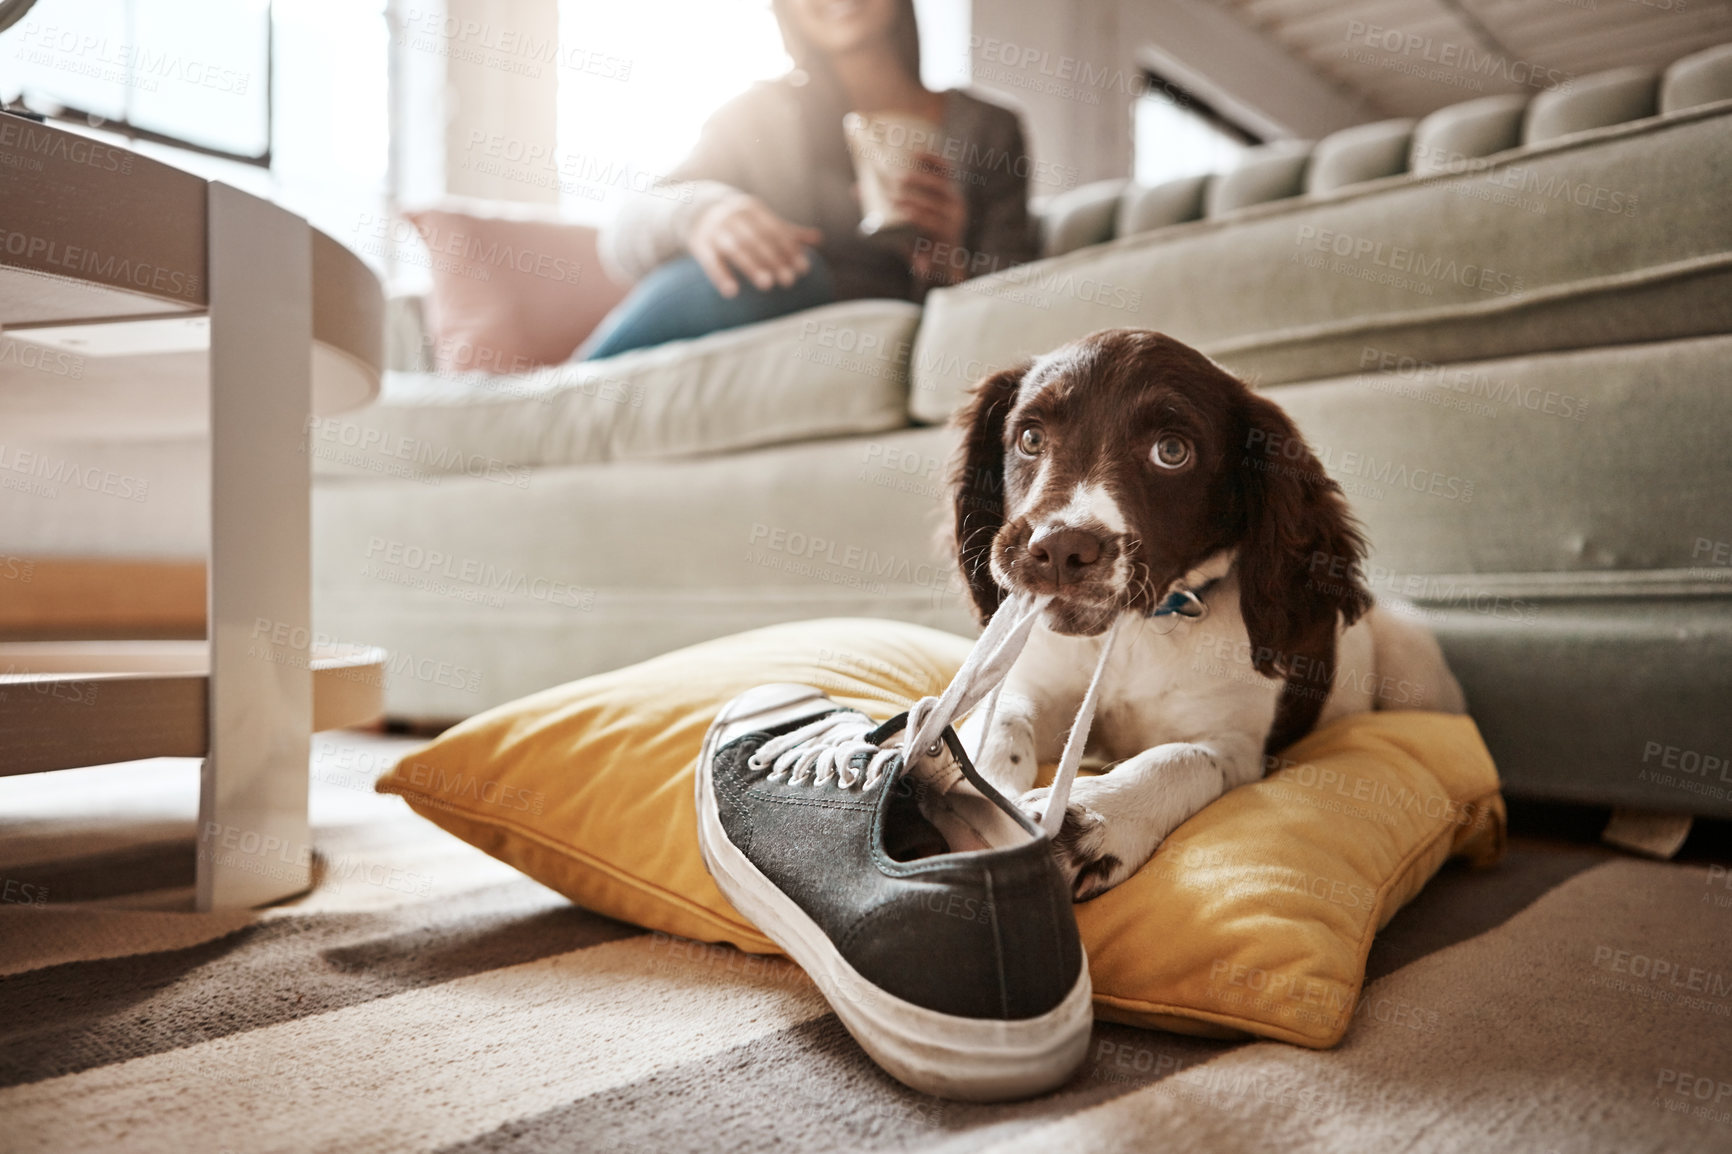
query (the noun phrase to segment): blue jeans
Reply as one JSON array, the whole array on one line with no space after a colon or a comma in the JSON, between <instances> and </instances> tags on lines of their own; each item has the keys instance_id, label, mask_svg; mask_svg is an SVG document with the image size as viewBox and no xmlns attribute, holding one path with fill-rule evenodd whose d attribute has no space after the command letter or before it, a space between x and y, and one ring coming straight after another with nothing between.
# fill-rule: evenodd
<instances>
[{"instance_id":1,"label":"blue jeans","mask_svg":"<svg viewBox=\"0 0 1732 1154\"><path fill-rule=\"evenodd\" d=\"M791 286L760 290L739 275L740 291L732 298L722 297L695 259L686 255L669 260L652 271L604 318L583 351L582 360L595 360L632 350L759 322L834 301L833 281L826 263L814 250L806 249L810 270Z\"/></svg>"}]
</instances>

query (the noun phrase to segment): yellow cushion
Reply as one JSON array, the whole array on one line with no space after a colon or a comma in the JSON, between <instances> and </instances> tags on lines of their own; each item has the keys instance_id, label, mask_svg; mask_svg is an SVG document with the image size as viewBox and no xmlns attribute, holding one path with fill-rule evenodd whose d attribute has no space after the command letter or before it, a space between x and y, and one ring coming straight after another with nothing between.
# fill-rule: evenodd
<instances>
[{"instance_id":1,"label":"yellow cushion","mask_svg":"<svg viewBox=\"0 0 1732 1154\"><path fill-rule=\"evenodd\" d=\"M1503 810L1494 766L1470 718L1396 711L1343 719L1290 748L1268 779L1227 794L1179 828L1135 878L1077 909L1101 1017L1211 1036L1259 1035L1320 1047L1338 1042L1352 1017L1372 936L1452 854L1487 863L1502 850ZM945 686L971 646L969 640L918 626L879 620L836 619L775 626L695 646L637 665L554 688L475 716L404 759L377 786L403 796L419 814L590 909L656 930L763 953L777 949L725 901L702 865L697 845L692 770L705 730L720 706L739 691L767 682L806 682L881 720Z\"/></svg>"}]
</instances>

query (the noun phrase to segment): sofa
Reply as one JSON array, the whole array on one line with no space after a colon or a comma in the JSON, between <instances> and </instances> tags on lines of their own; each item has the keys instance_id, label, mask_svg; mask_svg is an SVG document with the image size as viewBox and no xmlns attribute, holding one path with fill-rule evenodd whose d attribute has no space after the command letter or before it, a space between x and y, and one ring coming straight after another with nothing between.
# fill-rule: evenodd
<instances>
[{"instance_id":1,"label":"sofa","mask_svg":"<svg viewBox=\"0 0 1732 1154\"><path fill-rule=\"evenodd\" d=\"M1430 114L1252 150L1235 170L1148 187L1117 180L1076 189L1043 206L1044 260L931 293L923 305L862 300L591 364L552 366L510 376L430 371L415 300L394 301L388 344L397 362L377 405L313 426L316 630L333 638L383 645L393 653L387 707L396 718L436 722L707 638L789 619L866 614L969 632L973 617L948 559L946 477L953 438L945 423L973 379L1100 327L1154 327L1195 345L1284 404L1347 493L1371 540L1370 583L1437 629L1514 796L1732 817L1732 252L1732 45L1652 71L1620 68L1533 95L1478 98Z\"/></svg>"}]
</instances>

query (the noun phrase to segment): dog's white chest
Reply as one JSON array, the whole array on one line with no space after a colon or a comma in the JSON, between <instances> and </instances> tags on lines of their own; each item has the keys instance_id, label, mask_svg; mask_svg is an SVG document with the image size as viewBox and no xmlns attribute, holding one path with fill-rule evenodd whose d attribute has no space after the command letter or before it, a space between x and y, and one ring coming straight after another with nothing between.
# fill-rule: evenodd
<instances>
[{"instance_id":1,"label":"dog's white chest","mask_svg":"<svg viewBox=\"0 0 1732 1154\"><path fill-rule=\"evenodd\" d=\"M1163 742L1187 739L1187 715L1200 687L1191 668L1196 662L1196 641L1205 624L1169 618L1126 619L1120 626L1120 635L1102 685L1102 696L1097 711L1093 744L1102 758L1119 760Z\"/></svg>"},{"instance_id":2,"label":"dog's white chest","mask_svg":"<svg viewBox=\"0 0 1732 1154\"><path fill-rule=\"evenodd\" d=\"M1258 674L1251 666L1242 627L1232 609L1198 621L1168 617L1124 619L1105 673L1089 742L1089 754L1104 760L1121 760L1161 744L1244 730L1266 732L1272 720L1281 683ZM1045 706L1040 716L1073 718L1098 660L1104 638L1073 638L1038 628L1014 678Z\"/></svg>"}]
</instances>

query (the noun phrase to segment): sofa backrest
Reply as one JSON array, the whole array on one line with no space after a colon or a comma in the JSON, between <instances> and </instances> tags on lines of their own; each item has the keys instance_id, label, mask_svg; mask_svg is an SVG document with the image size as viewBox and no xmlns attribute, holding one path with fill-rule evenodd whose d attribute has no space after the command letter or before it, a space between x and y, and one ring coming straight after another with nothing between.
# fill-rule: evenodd
<instances>
[{"instance_id":1,"label":"sofa backrest","mask_svg":"<svg viewBox=\"0 0 1732 1154\"><path fill-rule=\"evenodd\" d=\"M973 382L996 369L1103 328L1138 327L1166 332L1265 386L1355 372L1367 348L1387 348L1438 363L1732 332L1732 214L1726 211L1724 174L1732 167L1732 101L1724 101L1505 152L1425 177L1368 182L1325 197L1292 197L1233 214L1127 237L929 293L912 357L910 413L919 422L944 422Z\"/></svg>"},{"instance_id":2,"label":"sofa backrest","mask_svg":"<svg viewBox=\"0 0 1732 1154\"><path fill-rule=\"evenodd\" d=\"M1087 227L1048 227L1048 237L1097 236L1111 228L1151 227L928 294L911 370L910 414L919 422L946 421L968 386L990 371L1104 327L1145 327L1167 332L1264 385L1356 372L1366 348L1387 348L1438 363L1732 332L1732 214L1725 210L1725 174L1732 165L1732 53L1723 47L1679 61L1661 76L1622 69L1535 97L1493 97L1443 109L1413 124L1389 122L1339 132L1316 144L1260 149L1238 173L1070 195L1055 209L1087 213ZM1658 113L1605 125L1617 109ZM1548 139L1509 146L1531 131Z\"/></svg>"},{"instance_id":3,"label":"sofa backrest","mask_svg":"<svg viewBox=\"0 0 1732 1154\"><path fill-rule=\"evenodd\" d=\"M1531 97L1521 94L1489 96L1445 107L1416 122L1399 119L1354 126L1313 142L1284 141L1251 149L1232 171L1145 186L1120 178L1083 185L1048 201L1040 215L1044 257L1059 256L1083 247L1193 221L1223 217L1267 202L1301 196L1321 197L1371 181L1407 174L1422 176L1514 149L1544 144L1572 134L1732 99L1732 43L1691 54L1659 73L1639 68L1621 68L1574 79Z\"/></svg>"}]
</instances>

